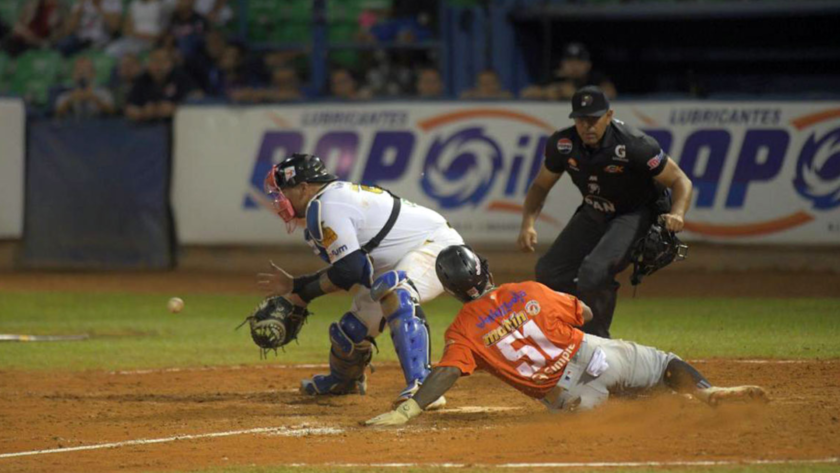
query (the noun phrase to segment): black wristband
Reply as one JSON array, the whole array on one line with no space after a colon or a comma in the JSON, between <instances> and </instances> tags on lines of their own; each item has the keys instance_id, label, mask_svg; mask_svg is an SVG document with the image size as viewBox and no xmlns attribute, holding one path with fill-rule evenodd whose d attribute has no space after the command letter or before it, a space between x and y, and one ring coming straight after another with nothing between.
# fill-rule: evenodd
<instances>
[{"instance_id":1,"label":"black wristband","mask_svg":"<svg viewBox=\"0 0 840 473\"><path fill-rule=\"evenodd\" d=\"M325 294L320 285L320 278L321 272L317 272L295 278L293 282L293 288L292 292L301 298L305 302L308 304L312 300Z\"/></svg>"}]
</instances>

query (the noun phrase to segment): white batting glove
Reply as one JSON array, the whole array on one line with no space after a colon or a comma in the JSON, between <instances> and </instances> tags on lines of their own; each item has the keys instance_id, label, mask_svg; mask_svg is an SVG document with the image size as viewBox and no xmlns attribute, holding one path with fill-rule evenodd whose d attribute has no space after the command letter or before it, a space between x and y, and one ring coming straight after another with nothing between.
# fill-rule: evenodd
<instances>
[{"instance_id":1,"label":"white batting glove","mask_svg":"<svg viewBox=\"0 0 840 473\"><path fill-rule=\"evenodd\" d=\"M394 410L380 415L366 421L364 425L371 426L402 425L406 423L411 419L423 412L418 403L414 399L409 399Z\"/></svg>"}]
</instances>

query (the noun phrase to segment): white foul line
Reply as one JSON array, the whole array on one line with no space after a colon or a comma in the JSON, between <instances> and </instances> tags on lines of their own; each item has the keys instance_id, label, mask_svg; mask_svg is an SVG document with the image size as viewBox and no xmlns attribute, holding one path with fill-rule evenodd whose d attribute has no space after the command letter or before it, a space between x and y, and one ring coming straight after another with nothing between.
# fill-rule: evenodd
<instances>
[{"instance_id":1,"label":"white foul line","mask_svg":"<svg viewBox=\"0 0 840 473\"><path fill-rule=\"evenodd\" d=\"M204 434L180 435L171 437L152 439L141 439L83 446L19 452L0 454L0 459L5 458L45 454L114 448L126 446L165 443L183 440L223 437L240 435L265 433L273 435L295 437L313 434L335 434L343 432L343 430L329 427L315 428L304 427L296 428L291 428L281 426L232 431L209 433Z\"/></svg>"}]
</instances>

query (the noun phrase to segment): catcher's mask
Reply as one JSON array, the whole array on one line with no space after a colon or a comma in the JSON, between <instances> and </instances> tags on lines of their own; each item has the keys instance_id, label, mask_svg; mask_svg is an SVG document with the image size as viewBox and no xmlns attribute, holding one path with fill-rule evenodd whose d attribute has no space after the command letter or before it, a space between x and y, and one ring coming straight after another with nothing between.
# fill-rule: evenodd
<instances>
[{"instance_id":1,"label":"catcher's mask","mask_svg":"<svg viewBox=\"0 0 840 473\"><path fill-rule=\"evenodd\" d=\"M645 236L637 241L630 253L630 258L634 267L631 277L631 284L635 286L641 283L642 279L675 261L681 261L687 258L688 246L681 242L675 233L658 224L653 224Z\"/></svg>"},{"instance_id":2,"label":"catcher's mask","mask_svg":"<svg viewBox=\"0 0 840 473\"><path fill-rule=\"evenodd\" d=\"M454 245L446 248L437 255L435 267L437 276L448 293L465 303L475 300L483 295L491 284L491 278L487 260L474 252L467 245Z\"/></svg>"},{"instance_id":3,"label":"catcher's mask","mask_svg":"<svg viewBox=\"0 0 840 473\"><path fill-rule=\"evenodd\" d=\"M271 198L275 212L286 222L287 227L294 228L293 222L298 218L291 202L284 194L282 190L294 187L303 182L326 183L337 180L336 176L327 172L326 168L319 157L312 155L300 153L295 153L270 169L264 181L264 191Z\"/></svg>"}]
</instances>

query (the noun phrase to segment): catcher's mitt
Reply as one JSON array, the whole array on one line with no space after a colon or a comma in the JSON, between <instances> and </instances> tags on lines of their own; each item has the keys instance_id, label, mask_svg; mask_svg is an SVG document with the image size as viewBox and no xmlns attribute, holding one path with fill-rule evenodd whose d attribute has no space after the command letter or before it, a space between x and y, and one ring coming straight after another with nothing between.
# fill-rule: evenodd
<instances>
[{"instance_id":1,"label":"catcher's mitt","mask_svg":"<svg viewBox=\"0 0 840 473\"><path fill-rule=\"evenodd\" d=\"M650 275L674 261L682 261L687 257L688 249L687 245L683 244L674 232L668 230L662 225L654 224L650 228L646 236L638 240L631 251L630 258L634 266L631 278L631 284L635 286L641 283L643 277Z\"/></svg>"},{"instance_id":2,"label":"catcher's mitt","mask_svg":"<svg viewBox=\"0 0 840 473\"><path fill-rule=\"evenodd\" d=\"M310 313L307 309L294 305L287 299L283 297L269 297L262 301L251 315L247 317L236 329L249 322L252 339L261 350L261 358L265 356L270 349L275 351L296 339L303 325Z\"/></svg>"}]
</instances>

